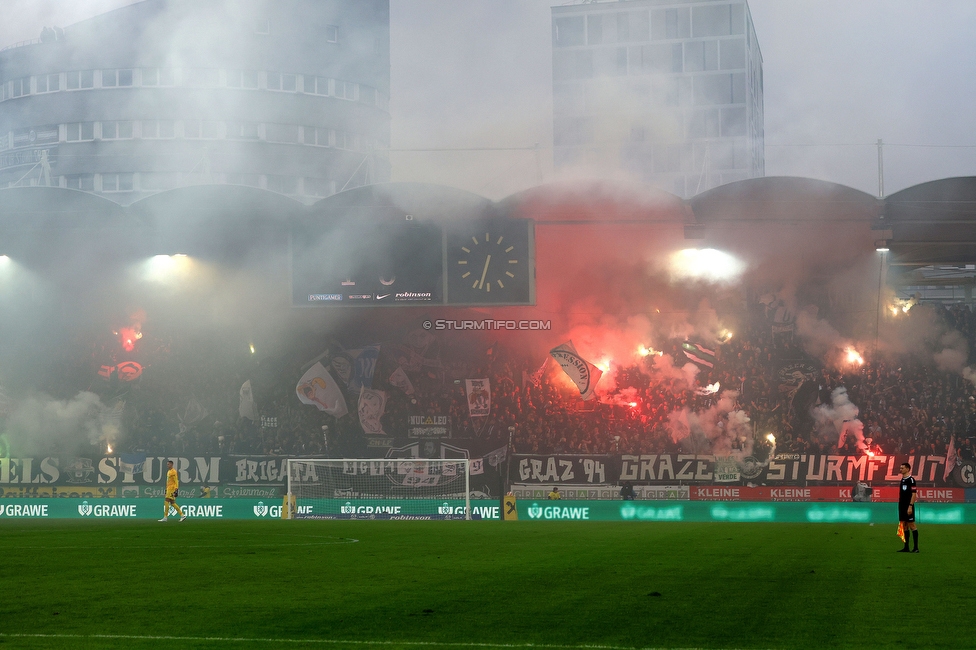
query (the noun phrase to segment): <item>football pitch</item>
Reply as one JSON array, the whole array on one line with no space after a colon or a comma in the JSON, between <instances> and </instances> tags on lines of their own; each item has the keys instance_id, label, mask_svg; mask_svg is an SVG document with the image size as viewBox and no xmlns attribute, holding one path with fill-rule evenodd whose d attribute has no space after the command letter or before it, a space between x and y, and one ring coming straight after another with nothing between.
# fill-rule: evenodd
<instances>
[{"instance_id":1,"label":"football pitch","mask_svg":"<svg viewBox=\"0 0 976 650\"><path fill-rule=\"evenodd\" d=\"M662 523L399 521L259 521L115 522L18 520L0 524L0 649L7 648L390 648L728 648L955 648L976 646L971 620L976 612L974 526L920 526L921 554L900 554L894 524Z\"/></svg>"}]
</instances>

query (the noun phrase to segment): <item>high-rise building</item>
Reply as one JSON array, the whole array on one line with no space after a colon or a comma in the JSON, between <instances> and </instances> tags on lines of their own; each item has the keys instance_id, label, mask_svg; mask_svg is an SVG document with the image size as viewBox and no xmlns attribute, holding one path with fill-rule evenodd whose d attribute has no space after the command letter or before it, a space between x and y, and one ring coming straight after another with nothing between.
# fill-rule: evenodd
<instances>
[{"instance_id":1,"label":"high-rise building","mask_svg":"<svg viewBox=\"0 0 976 650\"><path fill-rule=\"evenodd\" d=\"M626 170L648 183L685 197L725 183L764 175L763 86L761 53L746 0L622 0L618 2L591 2L552 7L554 164L557 169L575 165Z\"/></svg>"},{"instance_id":2,"label":"high-rise building","mask_svg":"<svg viewBox=\"0 0 976 650\"><path fill-rule=\"evenodd\" d=\"M240 184L264 188L308 202L350 187L388 180L390 61L389 0L229 0L217 3L194 0L144 0L63 29L45 28L39 39L0 50L0 186L53 185L100 193L126 204L157 191L195 184Z\"/></svg>"}]
</instances>

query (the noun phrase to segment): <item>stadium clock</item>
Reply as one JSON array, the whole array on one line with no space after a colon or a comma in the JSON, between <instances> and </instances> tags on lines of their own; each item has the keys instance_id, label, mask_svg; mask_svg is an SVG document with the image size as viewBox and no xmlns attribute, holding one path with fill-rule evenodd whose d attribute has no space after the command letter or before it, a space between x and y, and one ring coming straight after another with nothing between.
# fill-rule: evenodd
<instances>
[{"instance_id":1,"label":"stadium clock","mask_svg":"<svg viewBox=\"0 0 976 650\"><path fill-rule=\"evenodd\" d=\"M534 304L534 225L532 221L516 219L495 219L464 227L450 229L447 233L447 263L446 267L448 304Z\"/></svg>"}]
</instances>

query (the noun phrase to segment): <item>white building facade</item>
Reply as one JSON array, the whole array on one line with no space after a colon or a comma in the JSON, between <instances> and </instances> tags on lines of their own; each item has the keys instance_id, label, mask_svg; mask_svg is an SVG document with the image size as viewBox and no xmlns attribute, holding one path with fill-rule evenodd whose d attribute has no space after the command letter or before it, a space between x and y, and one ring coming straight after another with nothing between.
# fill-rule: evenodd
<instances>
[{"instance_id":1,"label":"white building facade","mask_svg":"<svg viewBox=\"0 0 976 650\"><path fill-rule=\"evenodd\" d=\"M237 184L264 188L309 202L351 187L389 180L390 115L389 2L385 0L244 0L222 3L205 3L188 0L145 0L56 31L46 29L41 39L0 50L0 186L51 185L98 193L124 204L170 188L204 184Z\"/></svg>"},{"instance_id":2,"label":"white building facade","mask_svg":"<svg viewBox=\"0 0 976 650\"><path fill-rule=\"evenodd\" d=\"M593 2L552 7L554 138L554 164L557 169L575 165L608 169L622 169L646 182L685 198L718 185L764 175L763 87L762 58L747 0L624 0L617 2Z\"/></svg>"}]
</instances>

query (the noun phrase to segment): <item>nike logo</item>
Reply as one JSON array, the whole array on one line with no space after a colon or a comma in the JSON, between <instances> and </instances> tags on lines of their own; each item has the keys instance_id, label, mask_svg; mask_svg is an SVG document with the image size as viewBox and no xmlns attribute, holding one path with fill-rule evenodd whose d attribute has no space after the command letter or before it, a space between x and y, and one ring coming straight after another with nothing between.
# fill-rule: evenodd
<instances>
[{"instance_id":1,"label":"nike logo","mask_svg":"<svg viewBox=\"0 0 976 650\"><path fill-rule=\"evenodd\" d=\"M381 300L387 297L392 294L385 294L383 295L377 295L376 298L377 300Z\"/></svg>"}]
</instances>

